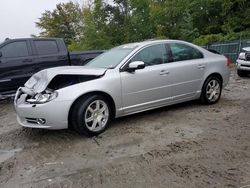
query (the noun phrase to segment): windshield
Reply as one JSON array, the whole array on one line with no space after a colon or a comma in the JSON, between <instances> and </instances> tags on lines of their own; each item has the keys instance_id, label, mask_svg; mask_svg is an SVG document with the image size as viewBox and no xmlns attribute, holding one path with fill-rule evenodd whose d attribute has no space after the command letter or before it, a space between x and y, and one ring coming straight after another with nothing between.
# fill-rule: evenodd
<instances>
[{"instance_id":1,"label":"windshield","mask_svg":"<svg viewBox=\"0 0 250 188\"><path fill-rule=\"evenodd\" d=\"M110 50L97 57L91 61L87 64L85 65L87 66L101 68L114 68L130 53L134 50L134 47L128 46L119 46L121 47L117 47Z\"/></svg>"}]
</instances>

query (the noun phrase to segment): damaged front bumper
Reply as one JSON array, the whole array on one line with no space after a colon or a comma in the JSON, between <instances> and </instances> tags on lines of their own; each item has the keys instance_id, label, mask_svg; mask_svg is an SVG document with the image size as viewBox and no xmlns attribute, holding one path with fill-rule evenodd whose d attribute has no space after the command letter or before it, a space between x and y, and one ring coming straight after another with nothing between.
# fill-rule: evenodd
<instances>
[{"instance_id":1,"label":"damaged front bumper","mask_svg":"<svg viewBox=\"0 0 250 188\"><path fill-rule=\"evenodd\" d=\"M52 129L63 129L68 128L68 117L69 111L74 100L70 97L67 96L67 92L65 93L60 90L79 83L96 79L101 77L105 74L106 70L101 68L97 69L85 67L69 66L64 67L57 67L43 70L35 74L25 83L24 87L22 87L17 90L14 102L15 108L17 115L17 120L19 124L25 127L37 128Z\"/></svg>"},{"instance_id":2,"label":"damaged front bumper","mask_svg":"<svg viewBox=\"0 0 250 188\"><path fill-rule=\"evenodd\" d=\"M20 125L24 127L34 128L53 129L64 129L68 128L68 115L71 104L71 101L55 101L57 100L50 101L46 103L40 104L32 104L27 101L30 95L29 91L27 91L27 88L19 88L17 91L14 101L14 104L17 115L17 120Z\"/></svg>"}]
</instances>

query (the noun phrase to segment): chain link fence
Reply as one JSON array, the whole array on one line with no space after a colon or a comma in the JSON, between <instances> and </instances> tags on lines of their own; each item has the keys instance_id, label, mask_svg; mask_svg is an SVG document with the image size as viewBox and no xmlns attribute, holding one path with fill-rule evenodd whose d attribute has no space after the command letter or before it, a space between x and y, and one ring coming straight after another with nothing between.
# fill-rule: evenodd
<instances>
[{"instance_id":1,"label":"chain link fence","mask_svg":"<svg viewBox=\"0 0 250 188\"><path fill-rule=\"evenodd\" d=\"M245 40L230 41L232 42L222 43L215 43L210 45L204 46L203 47L207 49L210 49L215 50L220 53L223 54L229 58L230 58L231 62L234 63L236 62L236 58L237 59L239 54L242 50L242 48L246 47L250 47L250 39L243 39Z\"/></svg>"}]
</instances>

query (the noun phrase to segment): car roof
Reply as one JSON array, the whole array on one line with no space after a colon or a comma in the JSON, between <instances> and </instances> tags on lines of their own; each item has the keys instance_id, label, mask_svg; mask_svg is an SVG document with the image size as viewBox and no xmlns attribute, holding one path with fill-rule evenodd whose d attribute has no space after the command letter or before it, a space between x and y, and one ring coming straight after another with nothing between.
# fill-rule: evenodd
<instances>
[{"instance_id":1,"label":"car roof","mask_svg":"<svg viewBox=\"0 0 250 188\"><path fill-rule=\"evenodd\" d=\"M3 45L4 45L11 42L25 41L32 40L63 40L63 38L49 37L36 37L32 38L14 38L12 39L8 38L8 39L1 42L0 41L0 46Z\"/></svg>"},{"instance_id":2,"label":"car roof","mask_svg":"<svg viewBox=\"0 0 250 188\"><path fill-rule=\"evenodd\" d=\"M61 39L63 38L49 37L36 37L32 38L12 38L14 39L9 38L6 40L2 42L14 41L27 40L47 40L51 39L58 40L56 39Z\"/></svg>"},{"instance_id":3,"label":"car roof","mask_svg":"<svg viewBox=\"0 0 250 188\"><path fill-rule=\"evenodd\" d=\"M148 40L140 42L130 43L119 46L119 47L124 48L138 48L149 45L153 44L162 43L166 43L177 42L190 44L192 44L184 41L178 40L155 40L151 39L153 40Z\"/></svg>"}]
</instances>

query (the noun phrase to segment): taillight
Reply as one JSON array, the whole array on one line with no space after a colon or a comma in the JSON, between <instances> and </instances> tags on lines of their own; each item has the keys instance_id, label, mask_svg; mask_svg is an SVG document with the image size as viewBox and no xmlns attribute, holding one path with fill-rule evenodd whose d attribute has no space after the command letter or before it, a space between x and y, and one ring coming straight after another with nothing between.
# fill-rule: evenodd
<instances>
[{"instance_id":1,"label":"taillight","mask_svg":"<svg viewBox=\"0 0 250 188\"><path fill-rule=\"evenodd\" d=\"M227 57L226 56L227 61L226 62L226 66L229 67L230 67L231 63L231 60Z\"/></svg>"}]
</instances>

